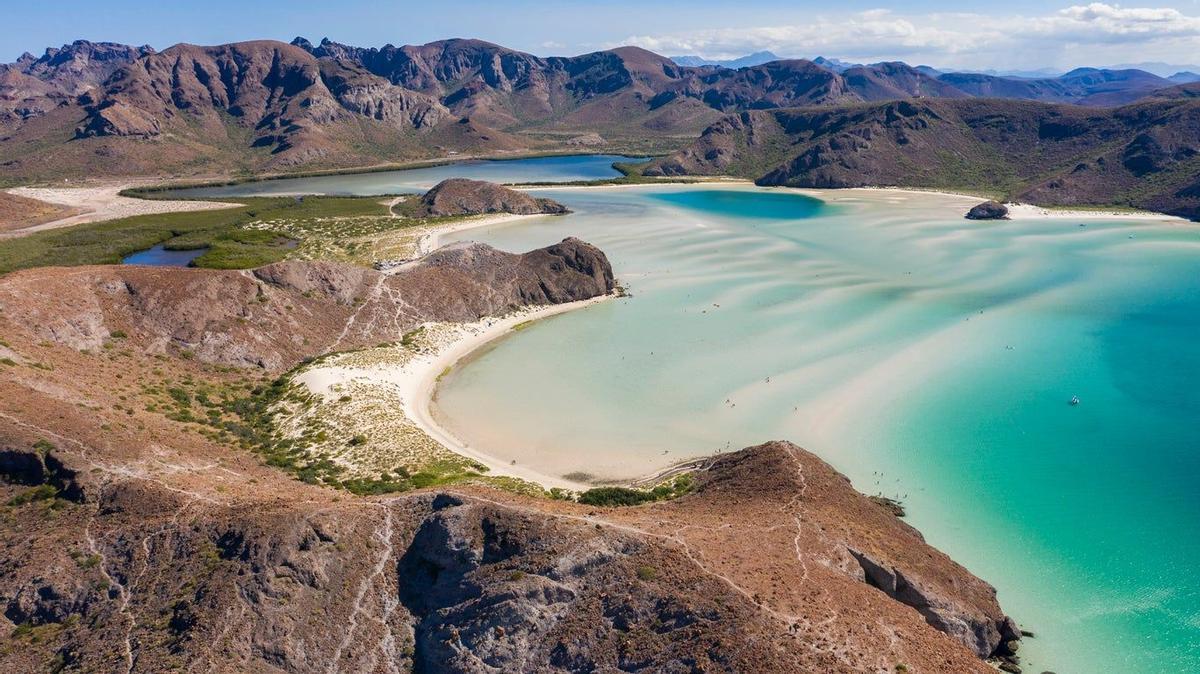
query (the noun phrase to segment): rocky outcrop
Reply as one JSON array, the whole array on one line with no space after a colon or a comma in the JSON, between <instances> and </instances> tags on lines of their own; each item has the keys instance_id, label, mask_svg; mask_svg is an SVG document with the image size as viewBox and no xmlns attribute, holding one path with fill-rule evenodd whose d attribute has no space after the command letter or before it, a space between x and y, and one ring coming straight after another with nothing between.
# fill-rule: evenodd
<instances>
[{"instance_id":1,"label":"rocky outcrop","mask_svg":"<svg viewBox=\"0 0 1200 674\"><path fill-rule=\"evenodd\" d=\"M523 306L569 302L605 294L613 290L612 268L602 251L575 238L523 255L502 252L482 244L459 244L438 250L393 274L327 262L283 261L248 272L117 266L88 268L67 278L51 268L9 274L0 285L0 306L10 316L20 316L43 339L75 349L99 349L117 331L142 337L145 351L160 354L186 352L202 362L255 367L276 371L318 346L346 348L398 339L403 333L428 321L473 321Z\"/></svg>"},{"instance_id":2,"label":"rocky outcrop","mask_svg":"<svg viewBox=\"0 0 1200 674\"><path fill-rule=\"evenodd\" d=\"M1008 219L1008 209L1005 205L993 200L989 200L981 203L971 208L965 216L966 219L975 220L987 220Z\"/></svg>"},{"instance_id":3,"label":"rocky outcrop","mask_svg":"<svg viewBox=\"0 0 1200 674\"><path fill-rule=\"evenodd\" d=\"M324 83L342 106L353 113L381 121L390 123L400 129L429 129L453 118L452 113L435 98L394 85L387 81L375 76L356 64L339 61L323 61L320 66Z\"/></svg>"},{"instance_id":4,"label":"rocky outcrop","mask_svg":"<svg viewBox=\"0 0 1200 674\"><path fill-rule=\"evenodd\" d=\"M484 244L465 242L448 245L433 252L406 269L404 274L423 283L434 283L447 272L453 273L468 268L473 277L502 296L511 298L513 306L521 304L554 304L582 300L611 292L614 288L612 268L605 255L598 249L576 238L567 238L558 244L517 256L499 251Z\"/></svg>"},{"instance_id":5,"label":"rocky outcrop","mask_svg":"<svg viewBox=\"0 0 1200 674\"><path fill-rule=\"evenodd\" d=\"M171 484L131 470L138 456L110 450L97 477L105 486L82 504L59 507L64 515L54 528L44 528L36 505L12 510L1 548L0 605L8 622L38 637L0 653L0 666L13 671L35 670L42 659L64 653L80 669L103 669L105 663L133 660L136 670L161 671L182 660L218 672L252 671L555 672L582 671L860 672L892 669L897 662L914 671L985 674L991 670L970 651L964 634L942 631L913 608L866 584L844 546L863 545L892 560L954 610L1004 619L985 585L932 549L815 457L787 443L771 443L728 455L699 472L696 494L645 507L603 510L467 486L370 499L338 497L336 492L297 483L252 465L227 468L214 483L212 473L177 468ZM198 441L189 449L157 450L158 460L176 462L185 450L197 459L217 449ZM0 416L0 434L22 435ZM757 489L739 491L750 480Z\"/></svg>"},{"instance_id":6,"label":"rocky outcrop","mask_svg":"<svg viewBox=\"0 0 1200 674\"><path fill-rule=\"evenodd\" d=\"M888 596L917 610L931 626L960 640L981 658L986 658L1009 654L1009 642L1021 637L1015 622L1006 616L979 611L977 607L962 603L961 597L945 594L945 589L928 586L918 578L909 577L903 569L888 566L864 553L851 549L850 553L861 566L866 582L882 591Z\"/></svg>"},{"instance_id":7,"label":"rocky outcrop","mask_svg":"<svg viewBox=\"0 0 1200 674\"><path fill-rule=\"evenodd\" d=\"M441 182L422 196L417 207L405 214L415 217L463 216L502 213L526 215L541 214L561 215L571 212L564 205L550 199L533 197L523 192L485 181L451 178Z\"/></svg>"},{"instance_id":8,"label":"rocky outcrop","mask_svg":"<svg viewBox=\"0 0 1200 674\"><path fill-rule=\"evenodd\" d=\"M139 59L155 52L148 46L137 47L105 42L96 43L78 40L58 48L48 48L40 58L26 53L13 64L0 65L0 122L21 122L44 115L58 107L71 105L75 97L85 94L100 85L117 71Z\"/></svg>"}]
</instances>

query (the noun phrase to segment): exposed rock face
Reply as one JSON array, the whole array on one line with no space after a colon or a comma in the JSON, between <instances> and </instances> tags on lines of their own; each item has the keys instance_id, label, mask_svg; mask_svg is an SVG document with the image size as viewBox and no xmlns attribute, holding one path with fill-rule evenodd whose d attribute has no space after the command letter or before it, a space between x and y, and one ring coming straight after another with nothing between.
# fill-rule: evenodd
<instances>
[{"instance_id":1,"label":"exposed rock face","mask_svg":"<svg viewBox=\"0 0 1200 674\"><path fill-rule=\"evenodd\" d=\"M223 125L220 112L228 113L242 125L256 129L255 144L281 146L292 136L318 132L320 126L344 120L348 114L324 84L318 64L303 49L261 41L213 47L179 45L136 62L115 76L89 106L89 115L77 135L156 135L164 123L185 112L214 133ZM137 124L114 123L114 117L120 120L137 119Z\"/></svg>"},{"instance_id":2,"label":"exposed rock face","mask_svg":"<svg viewBox=\"0 0 1200 674\"><path fill-rule=\"evenodd\" d=\"M972 207L965 216L967 219L976 220L986 220L1007 219L1008 215L1008 208L1004 205L993 200L989 200Z\"/></svg>"},{"instance_id":3,"label":"exposed rock face","mask_svg":"<svg viewBox=\"0 0 1200 674\"><path fill-rule=\"evenodd\" d=\"M384 499L332 498L337 493L289 481L249 462L225 470L217 490L210 472L178 467L169 483L146 470L130 470L140 460L132 447L103 454L105 469L89 474L95 496L65 508L65 517L48 529L35 505L14 511L0 557L10 571L0 578L0 602L10 623L45 629L38 642L0 652L0 666L30 672L55 653L84 669L103 669L106 662L134 661L136 671L160 671L182 661L217 671L326 671L553 672L617 669L624 671L880 672L898 662L919 672L991 672L964 644L964 634L941 634L917 612L868 585L848 558L846 541L900 551L915 562L904 570L947 601L942 607L948 619L1004 620L986 587L873 506L818 459L785 442L740 451L701 473L699 493L667 504L599 512L582 506L527 499L474 486ZM787 479L786 491L745 499L744 482L773 485L772 474L804 474L807 486ZM197 439L191 448L175 443L158 461L200 460L221 450ZM20 446L29 432L0 416L0 443ZM678 533L691 517L720 533L716 538ZM76 448L62 451L66 462L88 461ZM753 564L736 552L753 548Z\"/></svg>"},{"instance_id":4,"label":"exposed rock face","mask_svg":"<svg viewBox=\"0 0 1200 674\"><path fill-rule=\"evenodd\" d=\"M174 269L121 266L87 268L88 272L42 269L10 274L0 286L0 305L8 312L23 312L31 327L45 339L77 349L99 349L114 330L146 336L145 348L153 354L185 350L201 361L276 370L323 343L326 349L381 343L428 321L471 321L517 307L582 300L613 290L612 268L602 251L575 238L523 255L502 252L482 244L461 244L436 251L417 263L394 274L334 263L285 261L247 272Z\"/></svg>"},{"instance_id":5,"label":"exposed rock face","mask_svg":"<svg viewBox=\"0 0 1200 674\"><path fill-rule=\"evenodd\" d=\"M72 104L74 98L91 90L107 80L114 72L155 51L148 46L136 47L104 42L98 43L79 40L59 48L48 48L40 58L27 53L14 63L0 66L0 121L19 122L44 115L58 107Z\"/></svg>"},{"instance_id":6,"label":"exposed rock face","mask_svg":"<svg viewBox=\"0 0 1200 674\"><path fill-rule=\"evenodd\" d=\"M321 72L325 83L340 104L351 112L381 121L390 122L398 128L426 129L435 127L453 117L450 111L432 97L399 87L372 75L360 66L339 62L321 62Z\"/></svg>"},{"instance_id":7,"label":"exposed rock face","mask_svg":"<svg viewBox=\"0 0 1200 674\"><path fill-rule=\"evenodd\" d=\"M412 214L423 217L458 216L503 213L528 215L537 214L565 214L571 212L566 207L550 199L535 198L523 192L489 182L457 178L442 181L421 197L419 210Z\"/></svg>"},{"instance_id":8,"label":"exposed rock face","mask_svg":"<svg viewBox=\"0 0 1200 674\"><path fill-rule=\"evenodd\" d=\"M645 175L731 174L755 179L760 184L820 188L898 186L963 189L962 175L978 176L976 187L999 191L1011 189L1010 199L1046 205L1127 205L1200 219L1200 192L1194 189L1194 158L1200 154L1200 100L1181 98L1106 109L998 100L905 100L833 110L805 108L743 112L710 126L695 143L671 155L653 162L644 170ZM1040 150L1032 159L1027 149L1036 146Z\"/></svg>"}]
</instances>

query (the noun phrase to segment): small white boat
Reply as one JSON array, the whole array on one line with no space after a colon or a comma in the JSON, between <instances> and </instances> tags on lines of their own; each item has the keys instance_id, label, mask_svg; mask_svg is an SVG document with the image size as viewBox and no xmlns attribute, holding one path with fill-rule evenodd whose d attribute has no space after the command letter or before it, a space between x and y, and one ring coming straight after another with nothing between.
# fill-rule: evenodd
<instances>
[{"instance_id":1,"label":"small white boat","mask_svg":"<svg viewBox=\"0 0 1200 674\"><path fill-rule=\"evenodd\" d=\"M1079 405L1080 401L1079 397L1076 395L1070 399L1069 404L1073 406Z\"/></svg>"}]
</instances>

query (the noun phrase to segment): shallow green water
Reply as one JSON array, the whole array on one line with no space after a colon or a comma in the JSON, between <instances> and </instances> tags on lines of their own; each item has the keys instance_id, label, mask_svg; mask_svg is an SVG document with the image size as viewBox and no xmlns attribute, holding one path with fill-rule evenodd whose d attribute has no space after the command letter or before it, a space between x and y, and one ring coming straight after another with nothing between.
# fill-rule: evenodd
<instances>
[{"instance_id":1,"label":"shallow green water","mask_svg":"<svg viewBox=\"0 0 1200 674\"><path fill-rule=\"evenodd\" d=\"M471 446L556 474L584 471L610 478L630 478L685 457L781 438L807 446L851 477L859 490L901 497L928 540L998 587L1004 608L1038 636L1021 647L1027 672L1200 672L1200 445L1195 432L1200 413L1200 226L1045 219L973 224L960 218L969 202L947 197L849 191L824 193L827 203L777 191L696 186L552 192L577 213L460 234L512 250L527 250L574 234L603 247L635 296L542 321L452 372L439 389L437 414Z\"/></svg>"}]
</instances>

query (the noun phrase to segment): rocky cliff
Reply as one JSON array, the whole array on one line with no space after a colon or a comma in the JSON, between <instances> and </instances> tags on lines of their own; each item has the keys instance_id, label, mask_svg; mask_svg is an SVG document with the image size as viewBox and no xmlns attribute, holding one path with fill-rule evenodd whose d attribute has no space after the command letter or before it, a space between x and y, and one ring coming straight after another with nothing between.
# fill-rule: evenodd
<instances>
[{"instance_id":1,"label":"rocky cliff","mask_svg":"<svg viewBox=\"0 0 1200 674\"><path fill-rule=\"evenodd\" d=\"M409 208L405 210L405 214L412 217L429 217L462 216L501 213L528 215L539 214L561 215L571 212L564 205L550 199L532 197L526 193L489 182L457 178L442 181L427 192Z\"/></svg>"},{"instance_id":2,"label":"rocky cliff","mask_svg":"<svg viewBox=\"0 0 1200 674\"><path fill-rule=\"evenodd\" d=\"M48 48L40 58L26 52L15 63L0 65L0 124L10 124L41 116L61 106L71 106L77 97L99 86L116 72L140 58L155 53L149 46L136 47L106 42L95 43L79 40L58 48Z\"/></svg>"}]
</instances>

